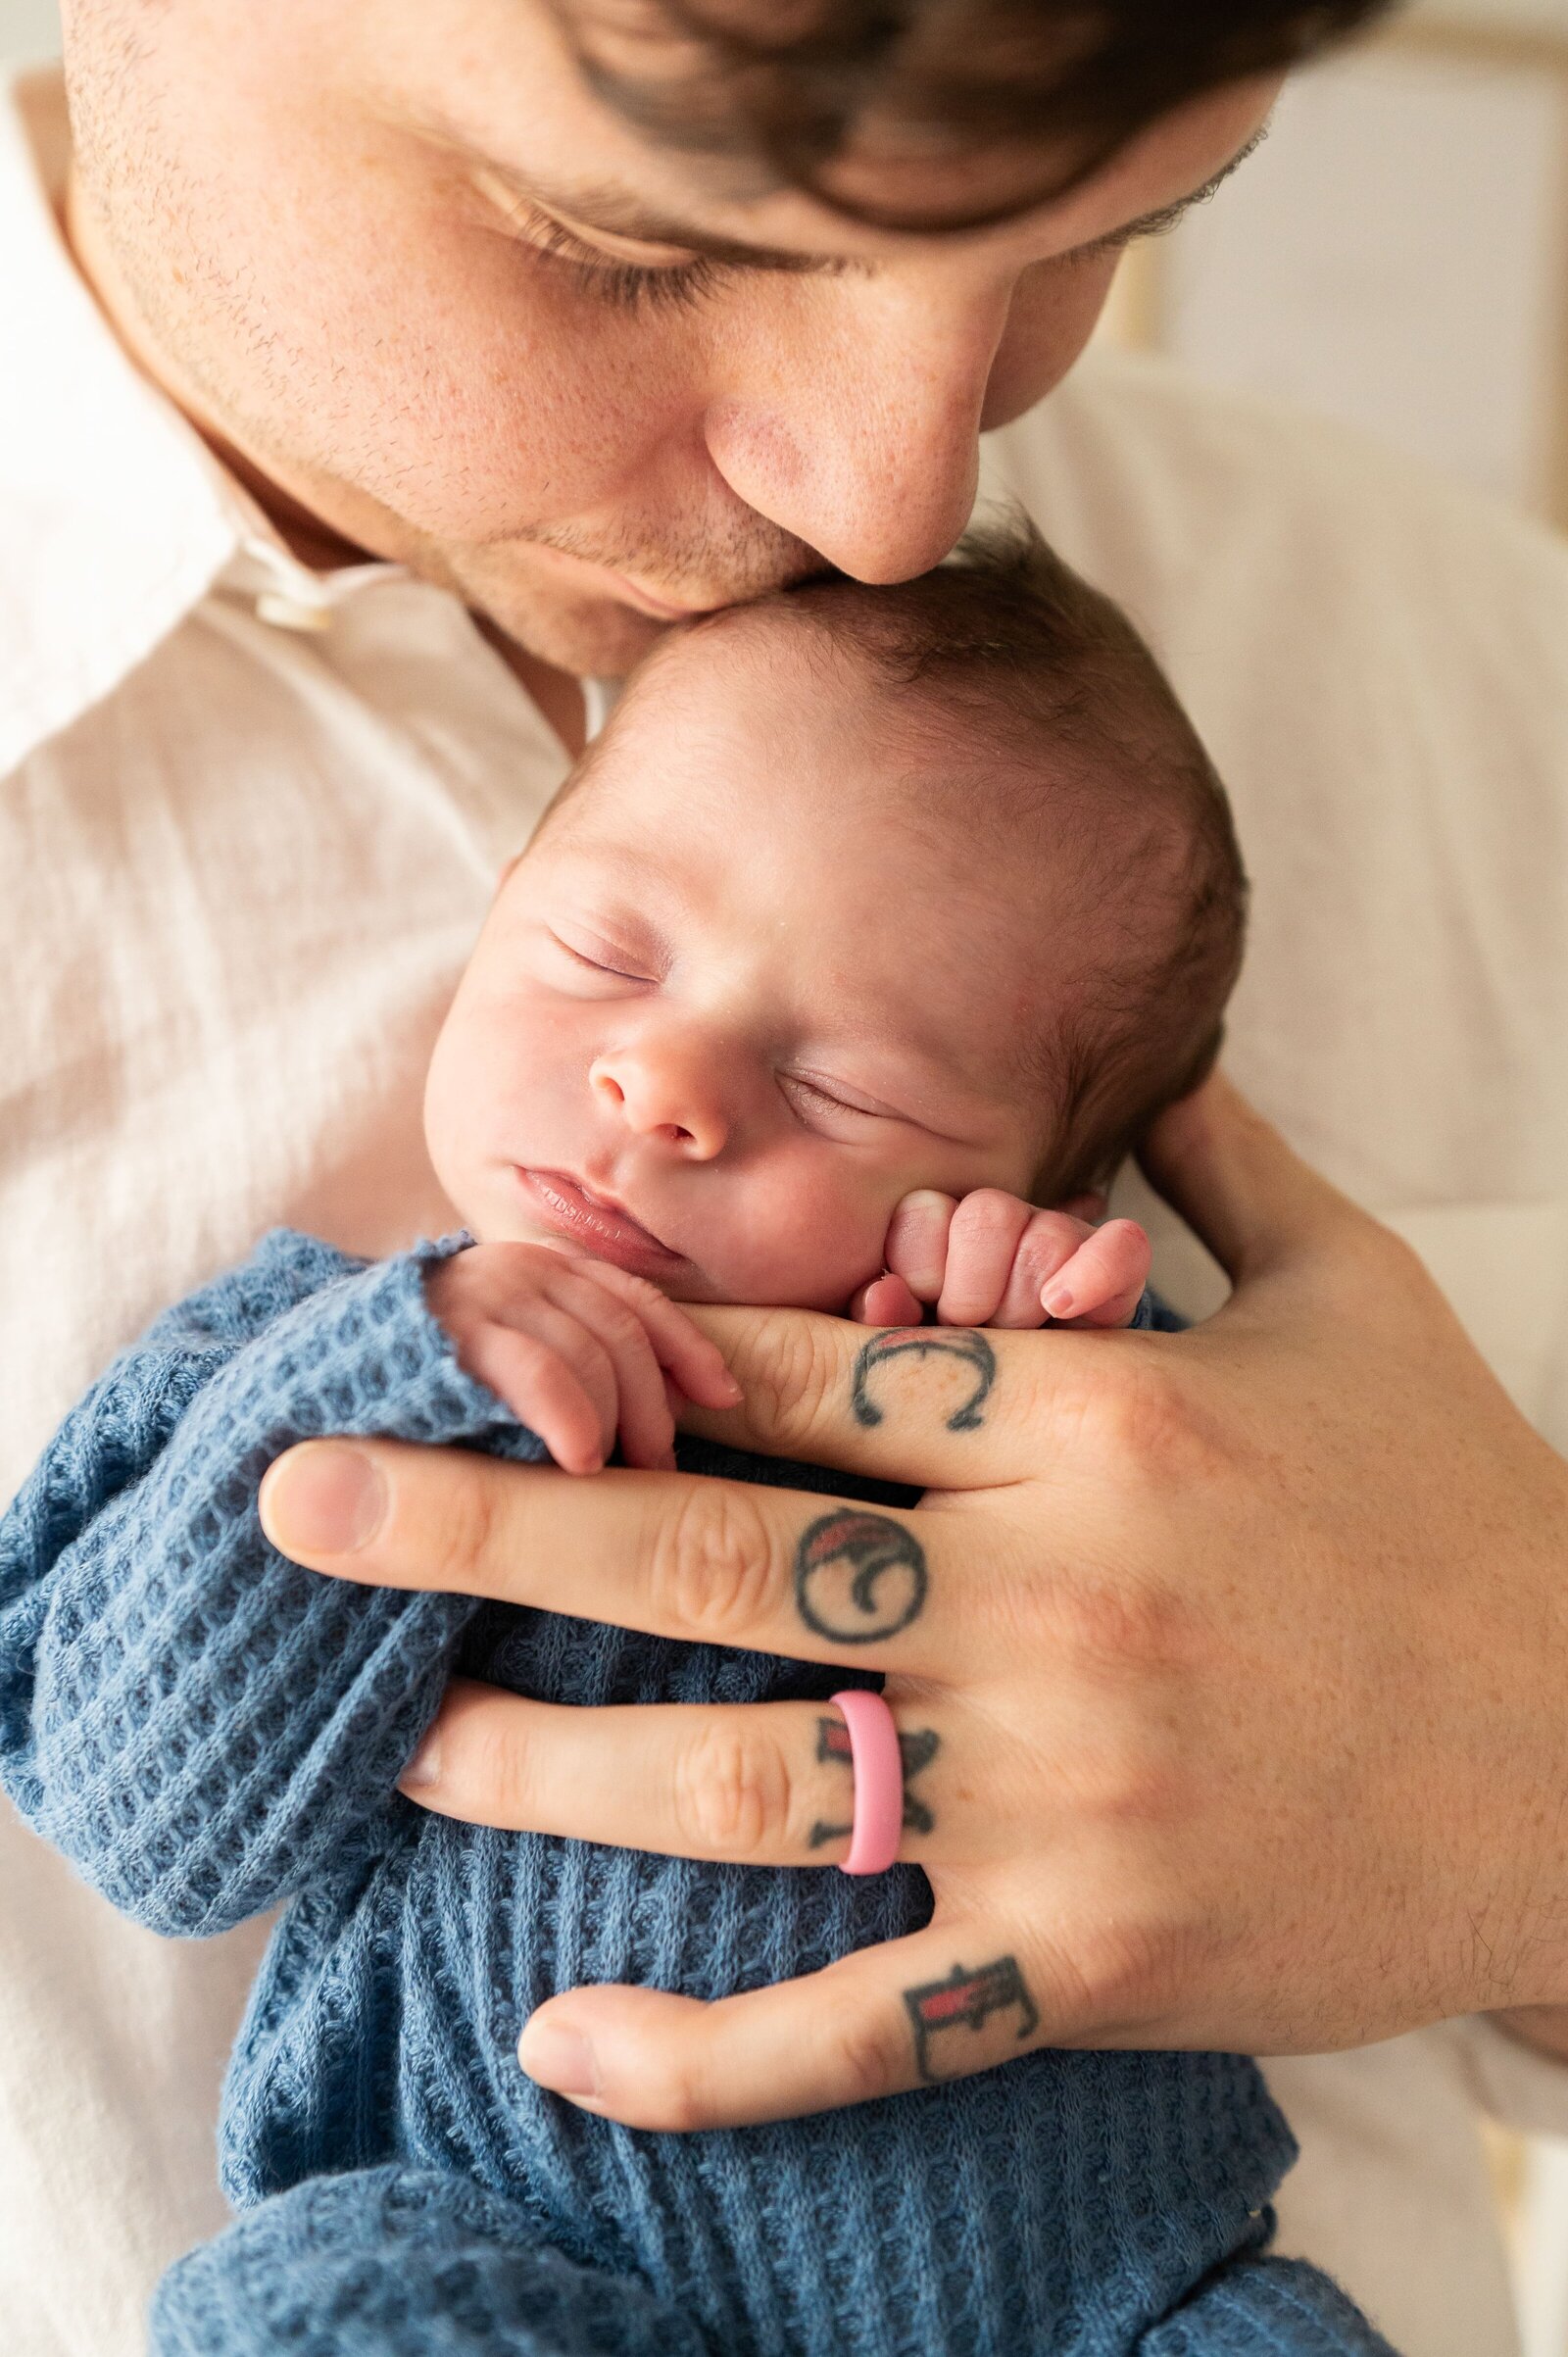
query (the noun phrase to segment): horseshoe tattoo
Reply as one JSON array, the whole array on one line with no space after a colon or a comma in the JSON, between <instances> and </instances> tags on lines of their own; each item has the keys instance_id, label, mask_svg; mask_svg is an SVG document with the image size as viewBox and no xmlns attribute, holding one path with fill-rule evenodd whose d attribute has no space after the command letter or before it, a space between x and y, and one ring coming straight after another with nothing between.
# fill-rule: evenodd
<instances>
[{"instance_id":1,"label":"horseshoe tattoo","mask_svg":"<svg viewBox=\"0 0 1568 2357\"><path fill-rule=\"evenodd\" d=\"M882 1421L884 1412L870 1397L869 1380L875 1369L895 1357L910 1353L943 1355L967 1364L974 1372L975 1386L971 1394L947 1420L947 1429L955 1432L978 1428L983 1420L982 1409L998 1374L995 1354L984 1334L976 1330L909 1327L881 1330L863 1346L856 1361L851 1402L854 1415L861 1427L874 1427Z\"/></svg>"}]
</instances>

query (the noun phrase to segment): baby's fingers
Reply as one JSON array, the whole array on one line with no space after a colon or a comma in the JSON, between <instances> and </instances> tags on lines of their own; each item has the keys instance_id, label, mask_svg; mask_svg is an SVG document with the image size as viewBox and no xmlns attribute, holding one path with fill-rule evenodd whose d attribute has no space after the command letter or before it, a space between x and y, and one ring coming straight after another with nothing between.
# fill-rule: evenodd
<instances>
[{"instance_id":1,"label":"baby's fingers","mask_svg":"<svg viewBox=\"0 0 1568 2357\"><path fill-rule=\"evenodd\" d=\"M716 1344L699 1328L686 1311L662 1294L652 1283L607 1263L576 1259L570 1265L572 1270L630 1310L645 1333L659 1366L674 1381L678 1394L695 1404L720 1410L738 1405L742 1395Z\"/></svg>"},{"instance_id":2,"label":"baby's fingers","mask_svg":"<svg viewBox=\"0 0 1568 2357\"><path fill-rule=\"evenodd\" d=\"M1037 1329L1049 1321L1042 1303L1042 1291L1063 1269L1093 1231L1085 1221L1062 1209L1037 1209L1030 1215L1016 1246L1002 1297L990 1323L1009 1329Z\"/></svg>"},{"instance_id":3,"label":"baby's fingers","mask_svg":"<svg viewBox=\"0 0 1568 2357\"><path fill-rule=\"evenodd\" d=\"M590 1336L566 1336L566 1320L558 1321L566 1344L486 1320L466 1332L460 1358L466 1370L489 1388L523 1425L538 1435L557 1464L571 1473L590 1473L602 1468L614 1438L614 1382L606 1354Z\"/></svg>"},{"instance_id":4,"label":"baby's fingers","mask_svg":"<svg viewBox=\"0 0 1568 2357\"><path fill-rule=\"evenodd\" d=\"M1097 1327L1122 1326L1131 1318L1148 1281L1152 1252L1147 1233L1134 1221L1119 1218L1093 1232L1042 1289L1042 1305L1055 1321Z\"/></svg>"},{"instance_id":5,"label":"baby's fingers","mask_svg":"<svg viewBox=\"0 0 1568 2357\"><path fill-rule=\"evenodd\" d=\"M921 1304L903 1277L885 1272L858 1291L850 1303L850 1316L856 1322L881 1327L913 1326L921 1323Z\"/></svg>"},{"instance_id":6,"label":"baby's fingers","mask_svg":"<svg viewBox=\"0 0 1568 2357\"><path fill-rule=\"evenodd\" d=\"M935 1302L942 1293L947 1264L950 1229L957 1206L955 1199L935 1190L921 1189L905 1196L895 1208L883 1250L888 1272L903 1281L917 1304ZM918 1310L911 1317L899 1317L890 1323L917 1322Z\"/></svg>"},{"instance_id":7,"label":"baby's fingers","mask_svg":"<svg viewBox=\"0 0 1568 2357\"><path fill-rule=\"evenodd\" d=\"M598 1265L564 1261L551 1280L551 1301L571 1316L604 1351L612 1367L615 1396L614 1421L626 1464L646 1469L673 1469L674 1424L664 1377L641 1301L636 1307L615 1289L597 1283ZM722 1404L733 1405L736 1398L731 1394Z\"/></svg>"}]
</instances>

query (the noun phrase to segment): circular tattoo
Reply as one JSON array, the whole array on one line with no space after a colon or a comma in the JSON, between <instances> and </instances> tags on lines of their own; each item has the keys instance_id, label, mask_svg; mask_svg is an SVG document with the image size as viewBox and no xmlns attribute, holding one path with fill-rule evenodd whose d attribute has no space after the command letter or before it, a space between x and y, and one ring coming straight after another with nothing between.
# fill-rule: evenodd
<instances>
[{"instance_id":1,"label":"circular tattoo","mask_svg":"<svg viewBox=\"0 0 1568 2357\"><path fill-rule=\"evenodd\" d=\"M847 1507L821 1517L809 1524L796 1550L795 1589L799 1612L808 1628L838 1644L868 1644L891 1637L913 1621L922 1609L928 1586L924 1550L910 1533L887 1516Z\"/></svg>"}]
</instances>

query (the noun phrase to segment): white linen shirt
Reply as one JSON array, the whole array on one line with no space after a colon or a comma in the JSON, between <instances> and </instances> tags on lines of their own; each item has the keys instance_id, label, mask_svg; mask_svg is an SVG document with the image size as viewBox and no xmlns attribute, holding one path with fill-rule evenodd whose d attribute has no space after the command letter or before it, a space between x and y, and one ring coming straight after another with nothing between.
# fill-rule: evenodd
<instances>
[{"instance_id":1,"label":"white linen shirt","mask_svg":"<svg viewBox=\"0 0 1568 2357\"><path fill-rule=\"evenodd\" d=\"M419 1137L420 1082L431 1039L503 860L523 842L566 767L559 742L456 600L384 565L310 574L121 351L70 264L52 211L65 169L62 100L47 76L0 109L0 860L8 988L0 1033L0 1496L8 1496L70 1402L145 1320L284 1221L377 1253L447 1222ZM1560 1445L1568 1431L1568 553L1549 538L1333 433L1197 390L1152 365L1093 358L1047 406L992 441L988 488L1021 497L1064 553L1125 602L1160 651L1231 784L1256 890L1253 947L1233 1016L1230 1068L1305 1152L1422 1249L1520 1402ZM256 1926L205 1944L164 1942L119 1919L8 1815L0 1825L0 2306L10 2357L133 2357L150 2284L176 2252L221 2226L211 2137L221 2065L265 1934ZM1481 2025L1456 2024L1352 2056L1270 2066L1304 2151L1281 2202L1282 2241L1336 2271L1409 2357L1507 2357L1515 2343L1474 2107L1568 2133L1568 2075ZM1159 1223L1166 1282L1199 1306L1212 1276L1168 1218Z\"/></svg>"}]
</instances>

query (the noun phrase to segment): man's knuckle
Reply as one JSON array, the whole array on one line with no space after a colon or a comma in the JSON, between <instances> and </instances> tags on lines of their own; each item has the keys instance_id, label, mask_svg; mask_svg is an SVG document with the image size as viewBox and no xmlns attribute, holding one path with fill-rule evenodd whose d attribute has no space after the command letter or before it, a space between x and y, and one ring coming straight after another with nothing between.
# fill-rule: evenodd
<instances>
[{"instance_id":1,"label":"man's knuckle","mask_svg":"<svg viewBox=\"0 0 1568 2357\"><path fill-rule=\"evenodd\" d=\"M842 1387L842 1372L832 1331L825 1321L798 1314L777 1314L764 1324L758 1339L757 1359L746 1384L750 1399L773 1440L786 1449L803 1446L819 1434L835 1396Z\"/></svg>"},{"instance_id":2,"label":"man's knuckle","mask_svg":"<svg viewBox=\"0 0 1568 2357\"><path fill-rule=\"evenodd\" d=\"M535 1792L534 1749L523 1727L514 1721L512 1714L490 1708L470 1715L462 1737L462 1756L466 1766L466 1789L484 1795L487 1811L496 1815L503 1823L528 1825Z\"/></svg>"},{"instance_id":3,"label":"man's knuckle","mask_svg":"<svg viewBox=\"0 0 1568 2357\"><path fill-rule=\"evenodd\" d=\"M1117 1351L1115 1365L1098 1365L1068 1406L1079 1427L1077 1435L1112 1487L1153 1482L1165 1491L1211 1479L1223 1466L1217 1427L1205 1410L1188 1369L1176 1365L1156 1350L1130 1348Z\"/></svg>"},{"instance_id":4,"label":"man's knuckle","mask_svg":"<svg viewBox=\"0 0 1568 2357\"><path fill-rule=\"evenodd\" d=\"M743 1862L772 1854L789 1814L791 1780L777 1745L721 1722L705 1727L683 1747L677 1758L672 1798L676 1829L683 1845L698 1854L711 1853Z\"/></svg>"},{"instance_id":5,"label":"man's knuckle","mask_svg":"<svg viewBox=\"0 0 1568 2357\"><path fill-rule=\"evenodd\" d=\"M420 1561L437 1575L431 1585L463 1593L496 1553L500 1509L495 1470L482 1464L462 1460L452 1467L420 1538Z\"/></svg>"},{"instance_id":6,"label":"man's knuckle","mask_svg":"<svg viewBox=\"0 0 1568 2357\"><path fill-rule=\"evenodd\" d=\"M719 1642L753 1629L765 1613L773 1583L773 1551L766 1520L742 1487L710 1480L691 1487L657 1528L650 1579L657 1605L674 1624L695 1635Z\"/></svg>"},{"instance_id":7,"label":"man's knuckle","mask_svg":"<svg viewBox=\"0 0 1568 2357\"><path fill-rule=\"evenodd\" d=\"M655 2067L650 2083L646 2110L648 2127L685 2136L710 2124L711 2116L704 2104L700 2080L690 2065L677 2061Z\"/></svg>"},{"instance_id":8,"label":"man's knuckle","mask_svg":"<svg viewBox=\"0 0 1568 2357\"><path fill-rule=\"evenodd\" d=\"M1080 1927L1058 1947L1051 1967L1058 2001L1080 2039L1135 2025L1148 2015L1154 1984L1152 1944L1142 1928L1123 1920L1109 1920Z\"/></svg>"},{"instance_id":9,"label":"man's knuckle","mask_svg":"<svg viewBox=\"0 0 1568 2357\"><path fill-rule=\"evenodd\" d=\"M1391 1296L1402 1304L1411 1296L1441 1301L1442 1297L1428 1267L1413 1246L1392 1229L1370 1219L1361 1219L1348 1226L1338 1265L1339 1280L1348 1299L1350 1314Z\"/></svg>"}]
</instances>

